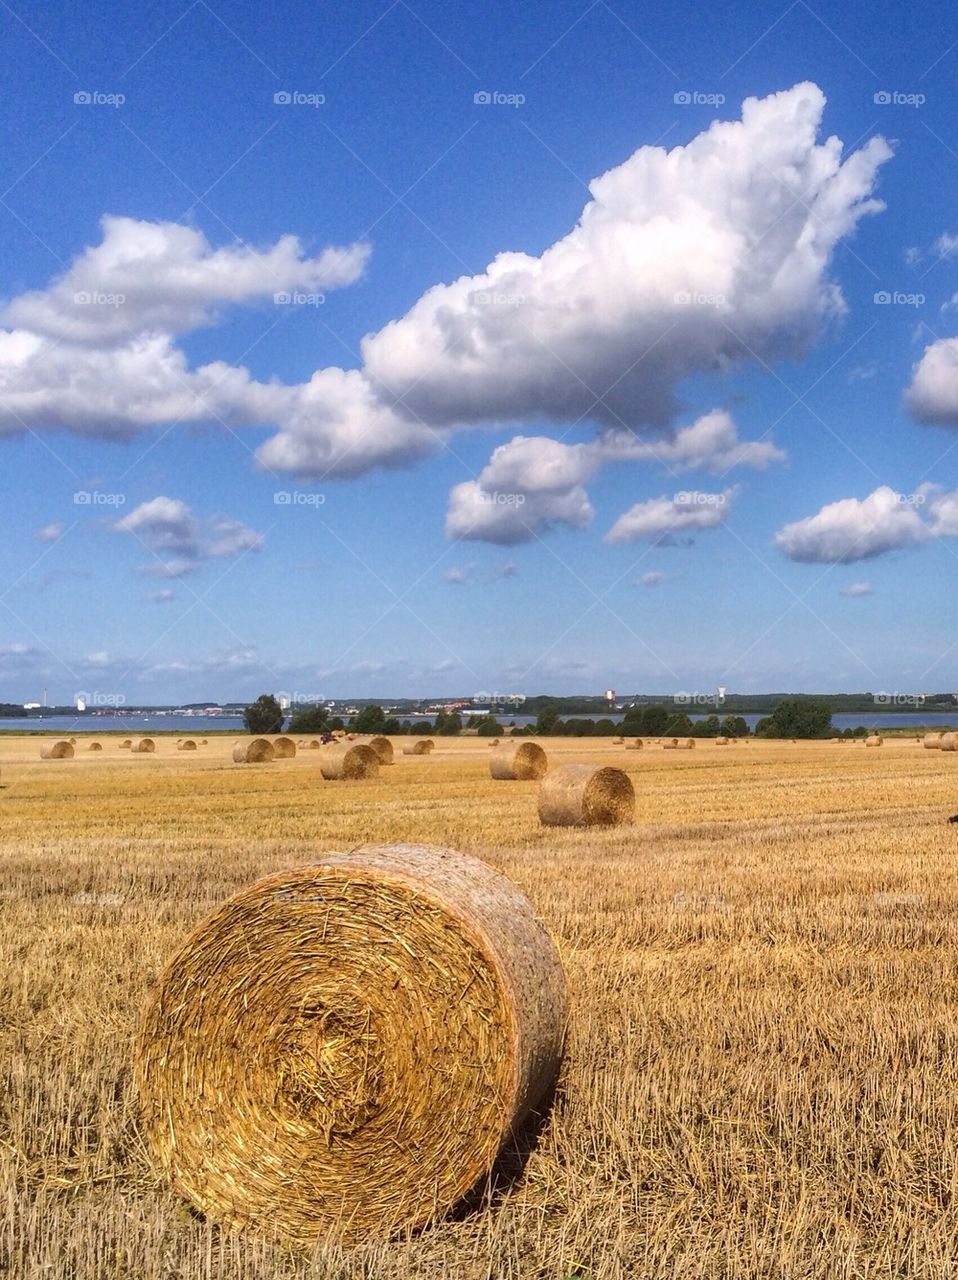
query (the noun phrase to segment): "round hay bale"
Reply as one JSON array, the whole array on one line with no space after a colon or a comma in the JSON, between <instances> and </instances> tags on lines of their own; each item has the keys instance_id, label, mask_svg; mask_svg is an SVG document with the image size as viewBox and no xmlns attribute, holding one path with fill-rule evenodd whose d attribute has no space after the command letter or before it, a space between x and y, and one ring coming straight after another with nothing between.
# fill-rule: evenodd
<instances>
[{"instance_id":1,"label":"round hay bale","mask_svg":"<svg viewBox=\"0 0 958 1280\"><path fill-rule=\"evenodd\" d=\"M69 740L70 745L75 746L76 746L77 741L76 737L71 737Z\"/></svg>"},{"instance_id":2,"label":"round hay bale","mask_svg":"<svg viewBox=\"0 0 958 1280\"><path fill-rule=\"evenodd\" d=\"M923 745L925 749L931 749L936 750L941 748L941 739L943 735L940 733L926 733L923 740Z\"/></svg>"},{"instance_id":3,"label":"round hay bale","mask_svg":"<svg viewBox=\"0 0 958 1280\"><path fill-rule=\"evenodd\" d=\"M328 780L357 780L377 778L380 760L375 750L366 743L347 742L340 744L330 744L324 751L320 760L320 768L323 777Z\"/></svg>"},{"instance_id":4,"label":"round hay bale","mask_svg":"<svg viewBox=\"0 0 958 1280\"><path fill-rule=\"evenodd\" d=\"M368 744L376 753L378 757L380 765L393 765L394 755L393 745L389 738L381 735L371 738Z\"/></svg>"},{"instance_id":5,"label":"round hay bale","mask_svg":"<svg viewBox=\"0 0 958 1280\"><path fill-rule=\"evenodd\" d=\"M883 744L883 738L879 735L869 735L865 740L865 747L881 747Z\"/></svg>"},{"instance_id":6,"label":"round hay bale","mask_svg":"<svg viewBox=\"0 0 958 1280\"><path fill-rule=\"evenodd\" d=\"M631 781L624 771L611 767L602 767L585 764L566 764L553 769L545 775L540 785L538 801L539 822L548 826L572 826L617 825L631 821L634 815L635 797Z\"/></svg>"},{"instance_id":7,"label":"round hay bale","mask_svg":"<svg viewBox=\"0 0 958 1280\"><path fill-rule=\"evenodd\" d=\"M99 752L103 750L102 744L98 742L91 742L88 746L88 751L95 751Z\"/></svg>"},{"instance_id":8,"label":"round hay bale","mask_svg":"<svg viewBox=\"0 0 958 1280\"><path fill-rule=\"evenodd\" d=\"M714 739L715 745L721 746L725 746L729 745L730 739L726 736L718 736Z\"/></svg>"},{"instance_id":9,"label":"round hay bale","mask_svg":"<svg viewBox=\"0 0 958 1280\"><path fill-rule=\"evenodd\" d=\"M132 749L136 753L155 753L155 743L153 739L147 738L143 738L136 742Z\"/></svg>"},{"instance_id":10,"label":"round hay bale","mask_svg":"<svg viewBox=\"0 0 958 1280\"><path fill-rule=\"evenodd\" d=\"M208 740L204 738L204 739L201 740L200 745L204 746L208 745Z\"/></svg>"},{"instance_id":11,"label":"round hay bale","mask_svg":"<svg viewBox=\"0 0 958 1280\"><path fill-rule=\"evenodd\" d=\"M635 738L634 740L630 741L625 744L625 749L634 750L639 750L644 749L644 740L640 738Z\"/></svg>"},{"instance_id":12,"label":"round hay bale","mask_svg":"<svg viewBox=\"0 0 958 1280\"><path fill-rule=\"evenodd\" d=\"M308 743L308 749L313 750L321 748L321 744L318 740L314 739Z\"/></svg>"},{"instance_id":13,"label":"round hay bale","mask_svg":"<svg viewBox=\"0 0 958 1280\"><path fill-rule=\"evenodd\" d=\"M946 732L941 736L940 750L944 752L949 751L954 751L958 750L958 735L954 732Z\"/></svg>"},{"instance_id":14,"label":"round hay bale","mask_svg":"<svg viewBox=\"0 0 958 1280\"><path fill-rule=\"evenodd\" d=\"M125 739L119 743L119 749L132 749L132 739Z\"/></svg>"},{"instance_id":15,"label":"round hay bale","mask_svg":"<svg viewBox=\"0 0 958 1280\"><path fill-rule=\"evenodd\" d=\"M500 738L494 738L490 740L488 745L491 747L498 747L500 744Z\"/></svg>"},{"instance_id":16,"label":"round hay bale","mask_svg":"<svg viewBox=\"0 0 958 1280\"><path fill-rule=\"evenodd\" d=\"M620 736L616 736L612 740L613 745L622 745L624 742L624 738Z\"/></svg>"},{"instance_id":17,"label":"round hay bale","mask_svg":"<svg viewBox=\"0 0 958 1280\"><path fill-rule=\"evenodd\" d=\"M168 964L144 1008L137 1045L135 1073L143 1133L165 1177L206 1216L233 1229L248 1229L306 1248L334 1238L351 1244L418 1227L442 1217L489 1172L502 1148L549 1093L561 1059L567 1003L564 976L555 947L523 893L494 869L454 850L409 845L365 847L271 875L239 891L197 926Z\"/></svg>"},{"instance_id":18,"label":"round hay bale","mask_svg":"<svg viewBox=\"0 0 958 1280\"><path fill-rule=\"evenodd\" d=\"M258 763L273 762L275 755L274 745L266 738L253 738L243 739L234 745L232 756L234 763Z\"/></svg>"},{"instance_id":19,"label":"round hay bale","mask_svg":"<svg viewBox=\"0 0 958 1280\"><path fill-rule=\"evenodd\" d=\"M187 739L181 741L178 745L177 750L182 751L197 751L197 745L195 741L191 739Z\"/></svg>"},{"instance_id":20,"label":"round hay bale","mask_svg":"<svg viewBox=\"0 0 958 1280\"><path fill-rule=\"evenodd\" d=\"M548 768L548 760L545 750L538 744L531 741L522 742L513 740L500 745L494 750L489 760L490 774L494 780L538 780L544 776Z\"/></svg>"},{"instance_id":21,"label":"round hay bale","mask_svg":"<svg viewBox=\"0 0 958 1280\"><path fill-rule=\"evenodd\" d=\"M405 744L402 748L403 755L423 755L431 753L434 747L434 742L430 739L423 739L409 744Z\"/></svg>"},{"instance_id":22,"label":"round hay bale","mask_svg":"<svg viewBox=\"0 0 958 1280\"><path fill-rule=\"evenodd\" d=\"M44 745L41 749L41 759L48 760L73 759L75 754L73 744L67 740L60 740Z\"/></svg>"},{"instance_id":23,"label":"round hay bale","mask_svg":"<svg viewBox=\"0 0 958 1280\"><path fill-rule=\"evenodd\" d=\"M273 740L274 754L274 759L287 759L296 757L296 747L295 743L290 737L280 736Z\"/></svg>"}]
</instances>

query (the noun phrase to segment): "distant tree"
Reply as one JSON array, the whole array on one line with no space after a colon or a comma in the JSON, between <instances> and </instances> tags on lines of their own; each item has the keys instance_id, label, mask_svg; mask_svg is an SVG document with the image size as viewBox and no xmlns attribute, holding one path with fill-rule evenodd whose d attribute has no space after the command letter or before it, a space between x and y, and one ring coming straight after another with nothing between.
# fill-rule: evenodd
<instances>
[{"instance_id":1,"label":"distant tree","mask_svg":"<svg viewBox=\"0 0 958 1280\"><path fill-rule=\"evenodd\" d=\"M290 733L313 734L325 732L328 728L328 713L325 707L319 706L313 706L296 711L291 717L288 727Z\"/></svg>"},{"instance_id":2,"label":"distant tree","mask_svg":"<svg viewBox=\"0 0 958 1280\"><path fill-rule=\"evenodd\" d=\"M770 738L817 738L832 735L832 712L827 702L811 698L799 697L783 700L777 704L770 717L760 720L755 730L756 736ZM868 732L862 726L862 733Z\"/></svg>"},{"instance_id":3,"label":"distant tree","mask_svg":"<svg viewBox=\"0 0 958 1280\"><path fill-rule=\"evenodd\" d=\"M727 715L722 722L721 731L722 735L732 737L745 737L749 736L749 730L747 722L742 716Z\"/></svg>"},{"instance_id":4,"label":"distant tree","mask_svg":"<svg viewBox=\"0 0 958 1280\"><path fill-rule=\"evenodd\" d=\"M411 723L409 732L413 734L422 735L428 735L433 733L433 727L430 721L424 720L424 721Z\"/></svg>"},{"instance_id":5,"label":"distant tree","mask_svg":"<svg viewBox=\"0 0 958 1280\"><path fill-rule=\"evenodd\" d=\"M549 702L539 712L536 720L535 729L538 734L548 735L553 733L559 720L559 713L554 702Z\"/></svg>"},{"instance_id":6,"label":"distant tree","mask_svg":"<svg viewBox=\"0 0 958 1280\"><path fill-rule=\"evenodd\" d=\"M435 734L443 736L452 736L461 732L462 722L460 715L456 711L449 713L441 711L437 714L434 727Z\"/></svg>"},{"instance_id":7,"label":"distant tree","mask_svg":"<svg viewBox=\"0 0 958 1280\"><path fill-rule=\"evenodd\" d=\"M340 716L333 716L329 722L329 728L333 731L342 731L345 727L345 722Z\"/></svg>"},{"instance_id":8,"label":"distant tree","mask_svg":"<svg viewBox=\"0 0 958 1280\"><path fill-rule=\"evenodd\" d=\"M263 694L245 708L243 718L246 731L251 734L276 734L282 731L284 716L283 710L273 694Z\"/></svg>"},{"instance_id":9,"label":"distant tree","mask_svg":"<svg viewBox=\"0 0 958 1280\"><path fill-rule=\"evenodd\" d=\"M718 736L721 730L721 725L717 715L713 714L693 723L691 732L691 736L706 738Z\"/></svg>"},{"instance_id":10,"label":"distant tree","mask_svg":"<svg viewBox=\"0 0 958 1280\"><path fill-rule=\"evenodd\" d=\"M386 719L383 708L377 704L366 704L350 722L350 726L360 733L381 733Z\"/></svg>"},{"instance_id":11,"label":"distant tree","mask_svg":"<svg viewBox=\"0 0 958 1280\"><path fill-rule=\"evenodd\" d=\"M477 726L477 735L483 737L493 737L498 736L503 732L503 728L494 716L490 715L479 719Z\"/></svg>"},{"instance_id":12,"label":"distant tree","mask_svg":"<svg viewBox=\"0 0 958 1280\"><path fill-rule=\"evenodd\" d=\"M403 731L403 727L400 721L397 717L387 717L383 723L382 733L388 735L400 735Z\"/></svg>"},{"instance_id":13,"label":"distant tree","mask_svg":"<svg viewBox=\"0 0 958 1280\"><path fill-rule=\"evenodd\" d=\"M595 722L594 731L594 736L611 736L619 733L619 727L615 722L608 718L601 718Z\"/></svg>"},{"instance_id":14,"label":"distant tree","mask_svg":"<svg viewBox=\"0 0 958 1280\"><path fill-rule=\"evenodd\" d=\"M650 704L639 709L640 715L634 729L630 726L629 731L653 737L664 735L672 713L663 704Z\"/></svg>"},{"instance_id":15,"label":"distant tree","mask_svg":"<svg viewBox=\"0 0 958 1280\"><path fill-rule=\"evenodd\" d=\"M692 721L686 713L676 713L667 719L665 726L662 732L662 736L691 736L693 728Z\"/></svg>"}]
</instances>

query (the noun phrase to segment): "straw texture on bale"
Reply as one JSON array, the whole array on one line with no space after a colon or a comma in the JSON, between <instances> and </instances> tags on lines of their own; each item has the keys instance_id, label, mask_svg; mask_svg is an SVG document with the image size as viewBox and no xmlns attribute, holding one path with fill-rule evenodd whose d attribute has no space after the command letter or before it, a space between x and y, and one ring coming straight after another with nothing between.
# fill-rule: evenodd
<instances>
[{"instance_id":1,"label":"straw texture on bale","mask_svg":"<svg viewBox=\"0 0 958 1280\"><path fill-rule=\"evenodd\" d=\"M635 797L631 781L624 771L611 767L601 767L584 764L566 764L553 769L545 775L540 785L538 801L538 813L541 824L551 826L617 825L631 821L634 815Z\"/></svg>"},{"instance_id":2,"label":"straw texture on bale","mask_svg":"<svg viewBox=\"0 0 958 1280\"><path fill-rule=\"evenodd\" d=\"M941 739L943 735L940 733L928 733L924 736L923 743L924 749L940 749L941 745Z\"/></svg>"},{"instance_id":3,"label":"straw texture on bale","mask_svg":"<svg viewBox=\"0 0 958 1280\"><path fill-rule=\"evenodd\" d=\"M149 738L144 738L137 741L133 746L132 750L137 753L155 753L155 741Z\"/></svg>"},{"instance_id":4,"label":"straw texture on bale","mask_svg":"<svg viewBox=\"0 0 958 1280\"><path fill-rule=\"evenodd\" d=\"M389 738L381 735L371 738L368 744L376 753L381 765L390 765L393 763L394 755L393 745Z\"/></svg>"},{"instance_id":5,"label":"straw texture on bale","mask_svg":"<svg viewBox=\"0 0 958 1280\"><path fill-rule=\"evenodd\" d=\"M523 893L492 868L453 850L408 845L372 846L271 875L230 898L195 929L165 969L144 1010L137 1047L136 1078L144 1136L165 1176L205 1214L233 1229L246 1229L308 1247L321 1240L366 1241L439 1219L487 1174L501 1148L547 1095L560 1063L566 1014L565 980L555 948Z\"/></svg>"},{"instance_id":6,"label":"straw texture on bale","mask_svg":"<svg viewBox=\"0 0 958 1280\"><path fill-rule=\"evenodd\" d=\"M313 750L321 748L321 744L318 740L314 739L308 743L308 749Z\"/></svg>"},{"instance_id":7,"label":"straw texture on bale","mask_svg":"<svg viewBox=\"0 0 958 1280\"><path fill-rule=\"evenodd\" d=\"M41 749L41 758L47 760L72 759L74 756L74 747L72 743L66 740L60 740L44 745Z\"/></svg>"},{"instance_id":8,"label":"straw texture on bale","mask_svg":"<svg viewBox=\"0 0 958 1280\"><path fill-rule=\"evenodd\" d=\"M613 745L622 745L624 741L623 737L619 736L612 739Z\"/></svg>"},{"instance_id":9,"label":"straw texture on bale","mask_svg":"<svg viewBox=\"0 0 958 1280\"><path fill-rule=\"evenodd\" d=\"M940 746L940 750L945 752L958 750L958 734L951 732L942 734Z\"/></svg>"},{"instance_id":10,"label":"straw texture on bale","mask_svg":"<svg viewBox=\"0 0 958 1280\"><path fill-rule=\"evenodd\" d=\"M635 739L625 743L625 749L636 750L644 749L644 740L640 738Z\"/></svg>"},{"instance_id":11,"label":"straw texture on bale","mask_svg":"<svg viewBox=\"0 0 958 1280\"><path fill-rule=\"evenodd\" d=\"M274 754L274 759L283 759L294 758L296 754L296 746L294 741L290 737L280 736L273 740Z\"/></svg>"},{"instance_id":12,"label":"straw texture on bale","mask_svg":"<svg viewBox=\"0 0 958 1280\"><path fill-rule=\"evenodd\" d=\"M102 744L98 742L91 742L88 746L88 751L102 751L103 749Z\"/></svg>"},{"instance_id":13,"label":"straw texture on bale","mask_svg":"<svg viewBox=\"0 0 958 1280\"><path fill-rule=\"evenodd\" d=\"M545 751L538 743L509 741L496 748L490 757L489 765L491 778L498 780L538 780L544 776L548 767L548 759Z\"/></svg>"},{"instance_id":14,"label":"straw texture on bale","mask_svg":"<svg viewBox=\"0 0 958 1280\"><path fill-rule=\"evenodd\" d=\"M274 761L274 744L264 738L250 738L237 742L234 746L232 754L233 761L237 763L261 763Z\"/></svg>"},{"instance_id":15,"label":"straw texture on bale","mask_svg":"<svg viewBox=\"0 0 958 1280\"><path fill-rule=\"evenodd\" d=\"M181 740L177 748L180 751L197 751L197 745L195 741L191 739Z\"/></svg>"},{"instance_id":16,"label":"straw texture on bale","mask_svg":"<svg viewBox=\"0 0 958 1280\"><path fill-rule=\"evenodd\" d=\"M402 752L406 755L423 755L431 753L434 747L434 743L430 738L403 745Z\"/></svg>"},{"instance_id":17,"label":"straw texture on bale","mask_svg":"<svg viewBox=\"0 0 958 1280\"><path fill-rule=\"evenodd\" d=\"M865 740L865 747L879 747L883 745L883 738L879 735L869 735Z\"/></svg>"},{"instance_id":18,"label":"straw texture on bale","mask_svg":"<svg viewBox=\"0 0 958 1280\"><path fill-rule=\"evenodd\" d=\"M724 746L730 745L729 744L730 739L726 736L719 736L715 738L715 745Z\"/></svg>"},{"instance_id":19,"label":"straw texture on bale","mask_svg":"<svg viewBox=\"0 0 958 1280\"><path fill-rule=\"evenodd\" d=\"M366 743L346 742L339 744L331 744L325 748L320 759L320 768L323 777L328 780L352 780L377 778L380 760L375 750Z\"/></svg>"},{"instance_id":20,"label":"straw texture on bale","mask_svg":"<svg viewBox=\"0 0 958 1280\"><path fill-rule=\"evenodd\" d=\"M494 738L490 740L489 745L491 747L496 747L500 745L500 738Z\"/></svg>"},{"instance_id":21,"label":"straw texture on bale","mask_svg":"<svg viewBox=\"0 0 958 1280\"><path fill-rule=\"evenodd\" d=\"M119 745L120 749L132 749L132 739L126 739L121 741Z\"/></svg>"}]
</instances>

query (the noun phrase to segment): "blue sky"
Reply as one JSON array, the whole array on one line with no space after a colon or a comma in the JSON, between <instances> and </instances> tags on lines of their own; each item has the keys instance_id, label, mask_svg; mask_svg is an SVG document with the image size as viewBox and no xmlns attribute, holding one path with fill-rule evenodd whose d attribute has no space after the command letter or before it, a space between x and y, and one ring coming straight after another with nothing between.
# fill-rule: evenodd
<instances>
[{"instance_id":1,"label":"blue sky","mask_svg":"<svg viewBox=\"0 0 958 1280\"><path fill-rule=\"evenodd\" d=\"M958 558L958 204L958 138L954 133L958 20L945 3L703 7L559 2L542 9L408 3L259 7L184 3L2 10L6 140L0 177L4 315L0 319L0 698L70 701L79 690L146 702L247 698L269 688L311 697L470 692L755 689L931 691L958 687L953 587Z\"/></svg>"}]
</instances>

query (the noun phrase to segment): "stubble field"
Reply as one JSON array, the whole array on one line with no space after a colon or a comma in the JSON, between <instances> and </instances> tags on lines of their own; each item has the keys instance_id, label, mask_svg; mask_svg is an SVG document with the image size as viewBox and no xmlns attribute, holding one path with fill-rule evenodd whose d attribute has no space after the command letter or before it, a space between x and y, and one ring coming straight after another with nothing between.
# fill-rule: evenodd
<instances>
[{"instance_id":1,"label":"stubble field","mask_svg":"<svg viewBox=\"0 0 958 1280\"><path fill-rule=\"evenodd\" d=\"M908 738L871 750L860 745L699 742L694 752L625 751L607 741L543 740L551 759L614 763L630 772L638 798L634 827L564 832L538 826L534 783L492 782L483 740L439 739L433 757L402 757L373 783L324 783L313 751L273 765L234 766L227 737L186 756L160 736L155 756L132 756L103 734L104 751L41 763L39 738L0 738L0 1276L81 1280L346 1280L673 1277L890 1277L958 1277L958 825L958 757L923 750ZM132 1043L141 1004L164 962L199 918L250 880L326 852L389 839L454 845L499 867L529 894L560 946L574 1003L567 1053L555 1106L518 1181L486 1202L415 1236L345 1254L329 1248L309 1259L216 1230L158 1183L138 1136L131 1086Z\"/></svg>"}]
</instances>

